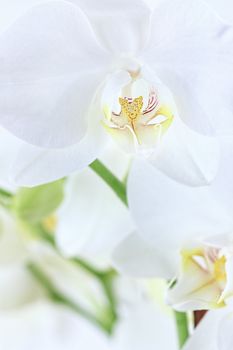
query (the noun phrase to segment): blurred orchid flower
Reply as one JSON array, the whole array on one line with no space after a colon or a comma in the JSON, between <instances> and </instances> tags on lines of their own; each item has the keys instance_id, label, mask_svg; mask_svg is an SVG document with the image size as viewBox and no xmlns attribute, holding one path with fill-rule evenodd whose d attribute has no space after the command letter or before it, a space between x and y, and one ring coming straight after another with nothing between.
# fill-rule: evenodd
<instances>
[{"instance_id":1,"label":"blurred orchid flower","mask_svg":"<svg viewBox=\"0 0 233 350\"><path fill-rule=\"evenodd\" d=\"M123 349L140 349L147 340L147 350L153 349L155 344L162 348L177 349L177 340L174 320L171 310L168 312L151 300L144 285L138 282L121 277L116 278L114 290L118 298L119 318L114 332L111 339L87 321L63 306L50 303L47 299L46 286L38 282L25 266L29 262L33 262L47 277L60 292L75 303L85 306L86 310L95 311L106 316L105 298L99 285L88 273L61 257L53 250L43 242L30 238L14 220L7 214L1 213L0 246L1 250L0 269L0 339L1 345L10 350L28 350L35 342L34 349L61 349L66 348L72 350L76 348L78 344L86 349L93 348L118 350ZM43 224L50 225L48 220ZM169 337L165 336L169 333Z\"/></svg>"},{"instance_id":2,"label":"blurred orchid flower","mask_svg":"<svg viewBox=\"0 0 233 350\"><path fill-rule=\"evenodd\" d=\"M0 214L0 310L9 310L21 307L26 304L33 302L44 296L43 289L38 285L36 281L27 270L25 266L29 258L29 252L22 236L22 232L12 218L1 209Z\"/></svg>"},{"instance_id":3,"label":"blurred orchid flower","mask_svg":"<svg viewBox=\"0 0 233 350\"><path fill-rule=\"evenodd\" d=\"M73 350L79 347L87 350L92 348L95 343L95 349L109 350L108 340L103 333L78 317L74 314L61 307L56 306L46 301L42 301L24 306L23 308L6 313L0 313L0 322L2 329L0 336L2 346L10 350L29 350L33 346L37 350L63 350L61 349Z\"/></svg>"},{"instance_id":4,"label":"blurred orchid flower","mask_svg":"<svg viewBox=\"0 0 233 350\"><path fill-rule=\"evenodd\" d=\"M45 2L30 9L0 36L0 78L1 82L0 103L0 124L9 131L9 142L18 141L16 157L12 171L17 182L24 185L34 185L53 180L85 167L100 155L110 136L126 152L144 158L171 177L186 184L197 186L211 182L215 176L218 168L219 150L215 132L232 134L233 128L231 107L232 99L230 92L232 88L232 27L226 24L202 1L163 1L151 12L142 1L123 1L79 2L55 1Z\"/></svg>"},{"instance_id":5,"label":"blurred orchid flower","mask_svg":"<svg viewBox=\"0 0 233 350\"><path fill-rule=\"evenodd\" d=\"M101 312L101 308L105 309L107 301L98 282L85 272L78 266L74 266L70 261L63 258L44 241L34 236L21 224L3 211L0 211L0 218L1 229L0 240L0 310L11 310L17 308L21 308L25 305L39 300L48 298L46 287L38 281L28 268L28 264L35 264L54 284L59 291L78 304L85 306L85 308L97 314ZM52 226L50 218L44 221L45 229Z\"/></svg>"},{"instance_id":6,"label":"blurred orchid flower","mask_svg":"<svg viewBox=\"0 0 233 350\"><path fill-rule=\"evenodd\" d=\"M164 349L178 350L178 348L174 323L172 318L165 314L151 302L147 301L142 301L132 307L122 316L117 325L115 332L111 338L108 337L99 330L81 318L61 307L55 306L45 301L41 301L7 313L0 313L0 321L1 331L0 338L2 346L7 349L12 350L30 350L32 345L37 350L45 349L46 350L62 349L73 350L78 348L89 350L94 348L100 350L132 350L130 349L140 350L144 346L146 350L153 350L155 346Z\"/></svg>"}]
</instances>

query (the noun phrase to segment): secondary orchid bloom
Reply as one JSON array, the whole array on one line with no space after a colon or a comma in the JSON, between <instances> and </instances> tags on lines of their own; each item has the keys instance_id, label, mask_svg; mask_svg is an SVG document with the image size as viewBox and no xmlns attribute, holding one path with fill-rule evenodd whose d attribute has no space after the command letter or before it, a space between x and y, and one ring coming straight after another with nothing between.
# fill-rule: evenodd
<instances>
[{"instance_id":1,"label":"secondary orchid bloom","mask_svg":"<svg viewBox=\"0 0 233 350\"><path fill-rule=\"evenodd\" d=\"M3 33L0 40L0 124L9 131L8 138L9 143L15 143L16 158L13 163L14 180L23 185L34 185L53 180L85 167L101 153L110 137L126 152L146 159L163 172L177 180L192 185L202 185L212 181L218 168L219 150L215 132L232 134L233 128L231 106L232 76L232 28L226 24L201 1L165 1L158 4L152 13L142 1L77 1L50 1L34 7L27 12Z\"/></svg>"},{"instance_id":2,"label":"secondary orchid bloom","mask_svg":"<svg viewBox=\"0 0 233 350\"><path fill-rule=\"evenodd\" d=\"M212 242L203 244L195 244L183 249L181 252L182 259L180 273L174 287L169 288L167 299L169 304L170 304L176 309L181 311L186 310L199 310L220 308L226 305L226 300L233 295L233 276L232 272L233 266L233 246L229 244L229 240L223 240L220 235L221 244Z\"/></svg>"},{"instance_id":3,"label":"secondary orchid bloom","mask_svg":"<svg viewBox=\"0 0 233 350\"><path fill-rule=\"evenodd\" d=\"M233 191L232 183L233 171L232 163L233 151L232 138L223 138L221 144L222 156L218 173L211 185L195 188L177 183L154 168L147 162L141 160L133 163L128 180L128 198L130 211L138 231L125 238L116 250L114 254L115 265L123 272L133 275L142 275L144 268L144 274L156 277L163 277L167 279L172 279L178 271L178 257L181 249L195 239L209 239L209 237L233 232L233 220L232 215L233 199L232 195Z\"/></svg>"}]
</instances>

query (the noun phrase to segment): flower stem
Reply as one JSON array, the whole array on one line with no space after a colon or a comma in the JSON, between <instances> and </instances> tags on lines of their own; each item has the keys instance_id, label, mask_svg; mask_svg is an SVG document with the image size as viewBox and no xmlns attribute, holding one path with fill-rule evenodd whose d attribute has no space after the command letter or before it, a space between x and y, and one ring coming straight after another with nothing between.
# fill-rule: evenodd
<instances>
[{"instance_id":1,"label":"flower stem","mask_svg":"<svg viewBox=\"0 0 233 350\"><path fill-rule=\"evenodd\" d=\"M96 159L94 162L89 165L89 167L99 175L112 189L120 199L127 207L128 204L127 197L126 188L125 184L116 177L100 160Z\"/></svg>"},{"instance_id":2,"label":"flower stem","mask_svg":"<svg viewBox=\"0 0 233 350\"><path fill-rule=\"evenodd\" d=\"M179 346L180 349L183 349L182 348L189 336L188 323L188 318L186 313L182 312L174 311L175 315L176 324L178 336Z\"/></svg>"}]
</instances>

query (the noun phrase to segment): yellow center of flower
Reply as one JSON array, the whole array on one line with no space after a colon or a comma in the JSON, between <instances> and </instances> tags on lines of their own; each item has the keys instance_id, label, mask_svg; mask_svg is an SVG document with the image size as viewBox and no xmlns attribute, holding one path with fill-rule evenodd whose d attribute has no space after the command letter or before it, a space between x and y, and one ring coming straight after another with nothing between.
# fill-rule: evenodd
<instances>
[{"instance_id":1,"label":"yellow center of flower","mask_svg":"<svg viewBox=\"0 0 233 350\"><path fill-rule=\"evenodd\" d=\"M149 152L154 150L163 135L167 130L171 124L173 119L173 111L165 105L160 103L156 90L151 89L147 98L140 96L133 98L131 93L130 95L119 97L117 101L119 104L120 110L115 105L116 111L108 105L103 105L104 119L102 123L106 131L108 131L117 143L126 151L130 153L139 152Z\"/></svg>"}]
</instances>

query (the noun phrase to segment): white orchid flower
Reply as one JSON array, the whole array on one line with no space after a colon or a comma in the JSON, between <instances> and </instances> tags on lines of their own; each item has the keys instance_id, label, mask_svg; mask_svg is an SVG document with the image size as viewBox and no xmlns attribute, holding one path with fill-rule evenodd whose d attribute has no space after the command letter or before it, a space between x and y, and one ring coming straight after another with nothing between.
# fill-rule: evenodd
<instances>
[{"instance_id":1,"label":"white orchid flower","mask_svg":"<svg viewBox=\"0 0 233 350\"><path fill-rule=\"evenodd\" d=\"M230 92L232 88L232 28L221 20L203 1L166 1L159 3L152 14L143 2L139 1L86 1L52 1L33 7L3 33L0 40L0 124L9 131L9 144L16 135L18 142L16 158L13 162L14 179L22 185L33 185L53 180L85 167L100 155L110 136L126 152L148 159L153 165L178 181L193 185L202 185L212 181L217 171L219 151L215 133L232 133L233 128L231 108L232 98Z\"/></svg>"},{"instance_id":2,"label":"white orchid flower","mask_svg":"<svg viewBox=\"0 0 233 350\"><path fill-rule=\"evenodd\" d=\"M201 243L196 243L182 249L181 254L182 257L180 273L178 276L176 284L168 290L167 301L176 309L180 311L193 310L203 310L214 309L226 306L226 300L233 295L233 239L230 245L228 236L226 240L222 236L214 238L210 242Z\"/></svg>"},{"instance_id":3,"label":"white orchid flower","mask_svg":"<svg viewBox=\"0 0 233 350\"><path fill-rule=\"evenodd\" d=\"M151 258L154 266L150 268L150 275L172 279L177 272L179 252L185 246L195 239L206 239L210 237L229 233L233 231L232 207L233 207L232 196L233 190L232 185L233 167L232 169L233 145L231 138L223 138L221 144L222 156L218 173L211 185L195 188L180 184L165 176L149 164L142 160L134 162L128 178L128 194L129 208L133 219L137 227L138 231L125 238L114 253L114 260L120 271L133 275L140 274L149 272L148 267Z\"/></svg>"}]
</instances>

